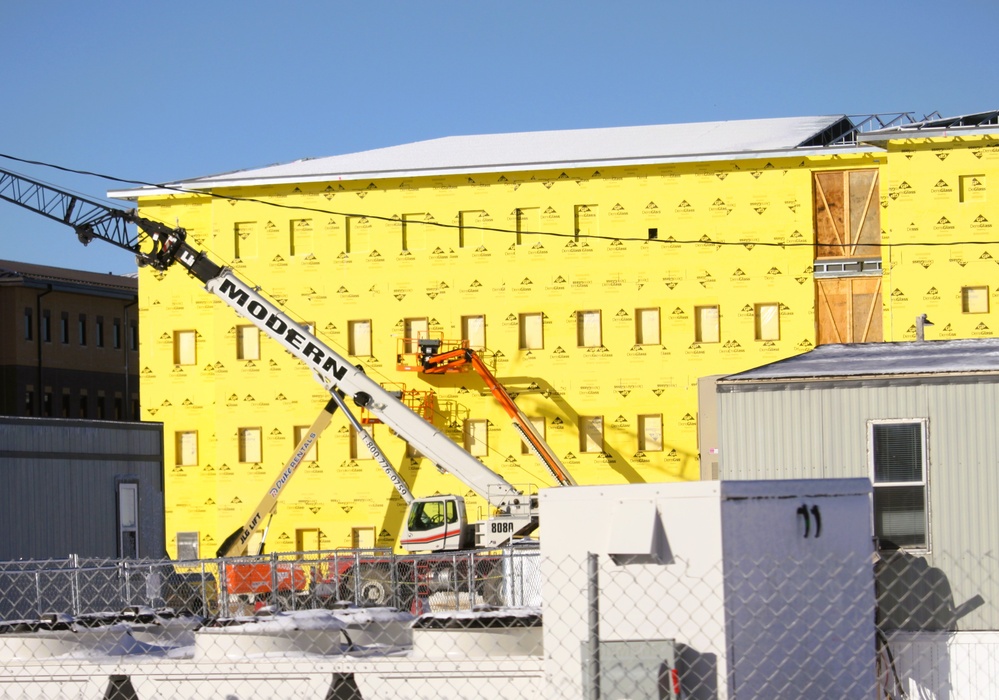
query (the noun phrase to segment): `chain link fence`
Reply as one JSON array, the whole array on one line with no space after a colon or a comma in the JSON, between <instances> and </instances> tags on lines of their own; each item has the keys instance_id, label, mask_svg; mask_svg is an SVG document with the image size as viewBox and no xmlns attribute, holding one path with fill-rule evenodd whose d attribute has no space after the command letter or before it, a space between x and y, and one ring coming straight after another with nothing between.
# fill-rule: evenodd
<instances>
[{"instance_id":1,"label":"chain link fence","mask_svg":"<svg viewBox=\"0 0 999 700\"><path fill-rule=\"evenodd\" d=\"M546 558L536 549L512 548L490 552L404 556L381 550L284 553L257 558L174 562L86 560L15 562L0 564L0 698L319 698L325 700L389 698L589 698L593 700L775 698L996 698L993 680L999 670L999 632L992 632L995 561L979 556L930 561L903 553L804 560L788 558L734 558L702 568L680 560L664 565L614 562L609 556Z\"/></svg>"}]
</instances>

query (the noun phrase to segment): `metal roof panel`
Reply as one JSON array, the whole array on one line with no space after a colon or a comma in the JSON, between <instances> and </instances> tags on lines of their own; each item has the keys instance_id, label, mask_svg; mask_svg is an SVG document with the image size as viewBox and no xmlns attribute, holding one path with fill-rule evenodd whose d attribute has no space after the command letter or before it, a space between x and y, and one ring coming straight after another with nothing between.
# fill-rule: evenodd
<instances>
[{"instance_id":1,"label":"metal roof panel","mask_svg":"<svg viewBox=\"0 0 999 700\"><path fill-rule=\"evenodd\" d=\"M393 176L408 176L490 171L518 171L570 167L619 165L705 159L722 155L744 157L793 149L843 119L845 115L833 115L640 126L456 136L452 136L348 154L301 160L259 168L225 173L171 183L171 187L198 189L324 180L351 180ZM153 187L108 193L113 197L134 197L152 194Z\"/></svg>"},{"instance_id":2,"label":"metal roof panel","mask_svg":"<svg viewBox=\"0 0 999 700\"><path fill-rule=\"evenodd\" d=\"M772 382L787 380L850 378L922 374L927 375L981 373L999 373L999 338L913 342L895 342L822 345L806 353L718 379L719 384L751 381Z\"/></svg>"}]
</instances>

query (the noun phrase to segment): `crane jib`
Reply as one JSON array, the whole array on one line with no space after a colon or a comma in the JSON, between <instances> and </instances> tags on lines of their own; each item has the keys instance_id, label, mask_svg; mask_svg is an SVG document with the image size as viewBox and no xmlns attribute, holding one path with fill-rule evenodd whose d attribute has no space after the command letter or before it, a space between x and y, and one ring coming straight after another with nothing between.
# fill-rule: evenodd
<instances>
[{"instance_id":1,"label":"crane jib","mask_svg":"<svg viewBox=\"0 0 999 700\"><path fill-rule=\"evenodd\" d=\"M342 380L347 373L348 367L340 365L335 357L325 349L311 340L298 326L285 320L283 315L273 310L266 304L252 297L251 292L238 284L231 278L227 277L220 283L217 294L238 309L242 310L243 315L260 321L262 325L292 349L297 350L301 358L324 373L331 374L338 380Z\"/></svg>"}]
</instances>

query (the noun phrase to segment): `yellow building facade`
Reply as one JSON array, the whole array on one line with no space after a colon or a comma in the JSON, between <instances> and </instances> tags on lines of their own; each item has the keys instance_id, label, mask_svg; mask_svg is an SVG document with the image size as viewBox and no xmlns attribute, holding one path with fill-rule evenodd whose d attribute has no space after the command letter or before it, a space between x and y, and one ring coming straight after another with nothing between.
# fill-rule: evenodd
<instances>
[{"instance_id":1,"label":"yellow building facade","mask_svg":"<svg viewBox=\"0 0 999 700\"><path fill-rule=\"evenodd\" d=\"M405 339L425 335L472 344L581 484L699 479L697 384L700 377L733 373L806 351L818 343L915 339L915 316L929 315L927 338L992 336L997 244L990 244L997 205L986 196L997 165L996 136L980 126L959 137L878 131L869 142L825 143L815 137L841 130L842 119L800 123L783 144L736 148L713 137L689 143L682 131L668 132L673 154L659 157L652 140L644 157L607 157L603 129L572 134L583 153L537 163L514 155L486 164L460 154L475 152L476 137L441 141L458 155L444 166L400 146L398 166L359 169L286 166L179 184L196 194L164 189L131 191L145 217L176 223L215 261L230 266L374 379L433 399L433 422L515 485L536 489L553 483L533 456L525 453L509 419L473 372L432 376L406 370ZM305 367L179 270L140 272L142 418L164 423L168 552L209 557L259 500L329 397ZM396 544L405 504L339 415L283 493L267 542L271 551ZM475 515L485 501L414 453L384 425L374 425L373 436L416 495L461 493ZM739 124L738 136L751 145L758 131L787 129L786 119Z\"/></svg>"}]
</instances>

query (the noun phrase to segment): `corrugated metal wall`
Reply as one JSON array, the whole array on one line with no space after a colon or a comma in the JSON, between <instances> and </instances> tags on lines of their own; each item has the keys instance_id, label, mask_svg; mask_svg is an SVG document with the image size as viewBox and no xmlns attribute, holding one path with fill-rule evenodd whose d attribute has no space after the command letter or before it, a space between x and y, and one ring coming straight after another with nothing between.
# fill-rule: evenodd
<instances>
[{"instance_id":1,"label":"corrugated metal wall","mask_svg":"<svg viewBox=\"0 0 999 700\"><path fill-rule=\"evenodd\" d=\"M162 424L0 417L0 478L4 484L0 496L0 560L62 558L72 554L90 557L118 557L117 484L124 479L139 484L138 557L160 558L164 555L164 521Z\"/></svg>"},{"instance_id":2,"label":"corrugated metal wall","mask_svg":"<svg viewBox=\"0 0 999 700\"><path fill-rule=\"evenodd\" d=\"M874 419L927 418L930 552L925 555L925 564L941 569L950 583L955 606L979 594L987 603L958 622L960 629L999 629L999 478L999 420L999 378L985 377L973 381L899 380L891 383L849 382L755 384L741 387L720 384L718 394L720 474L724 479L760 479L870 477L867 421Z\"/></svg>"}]
</instances>

